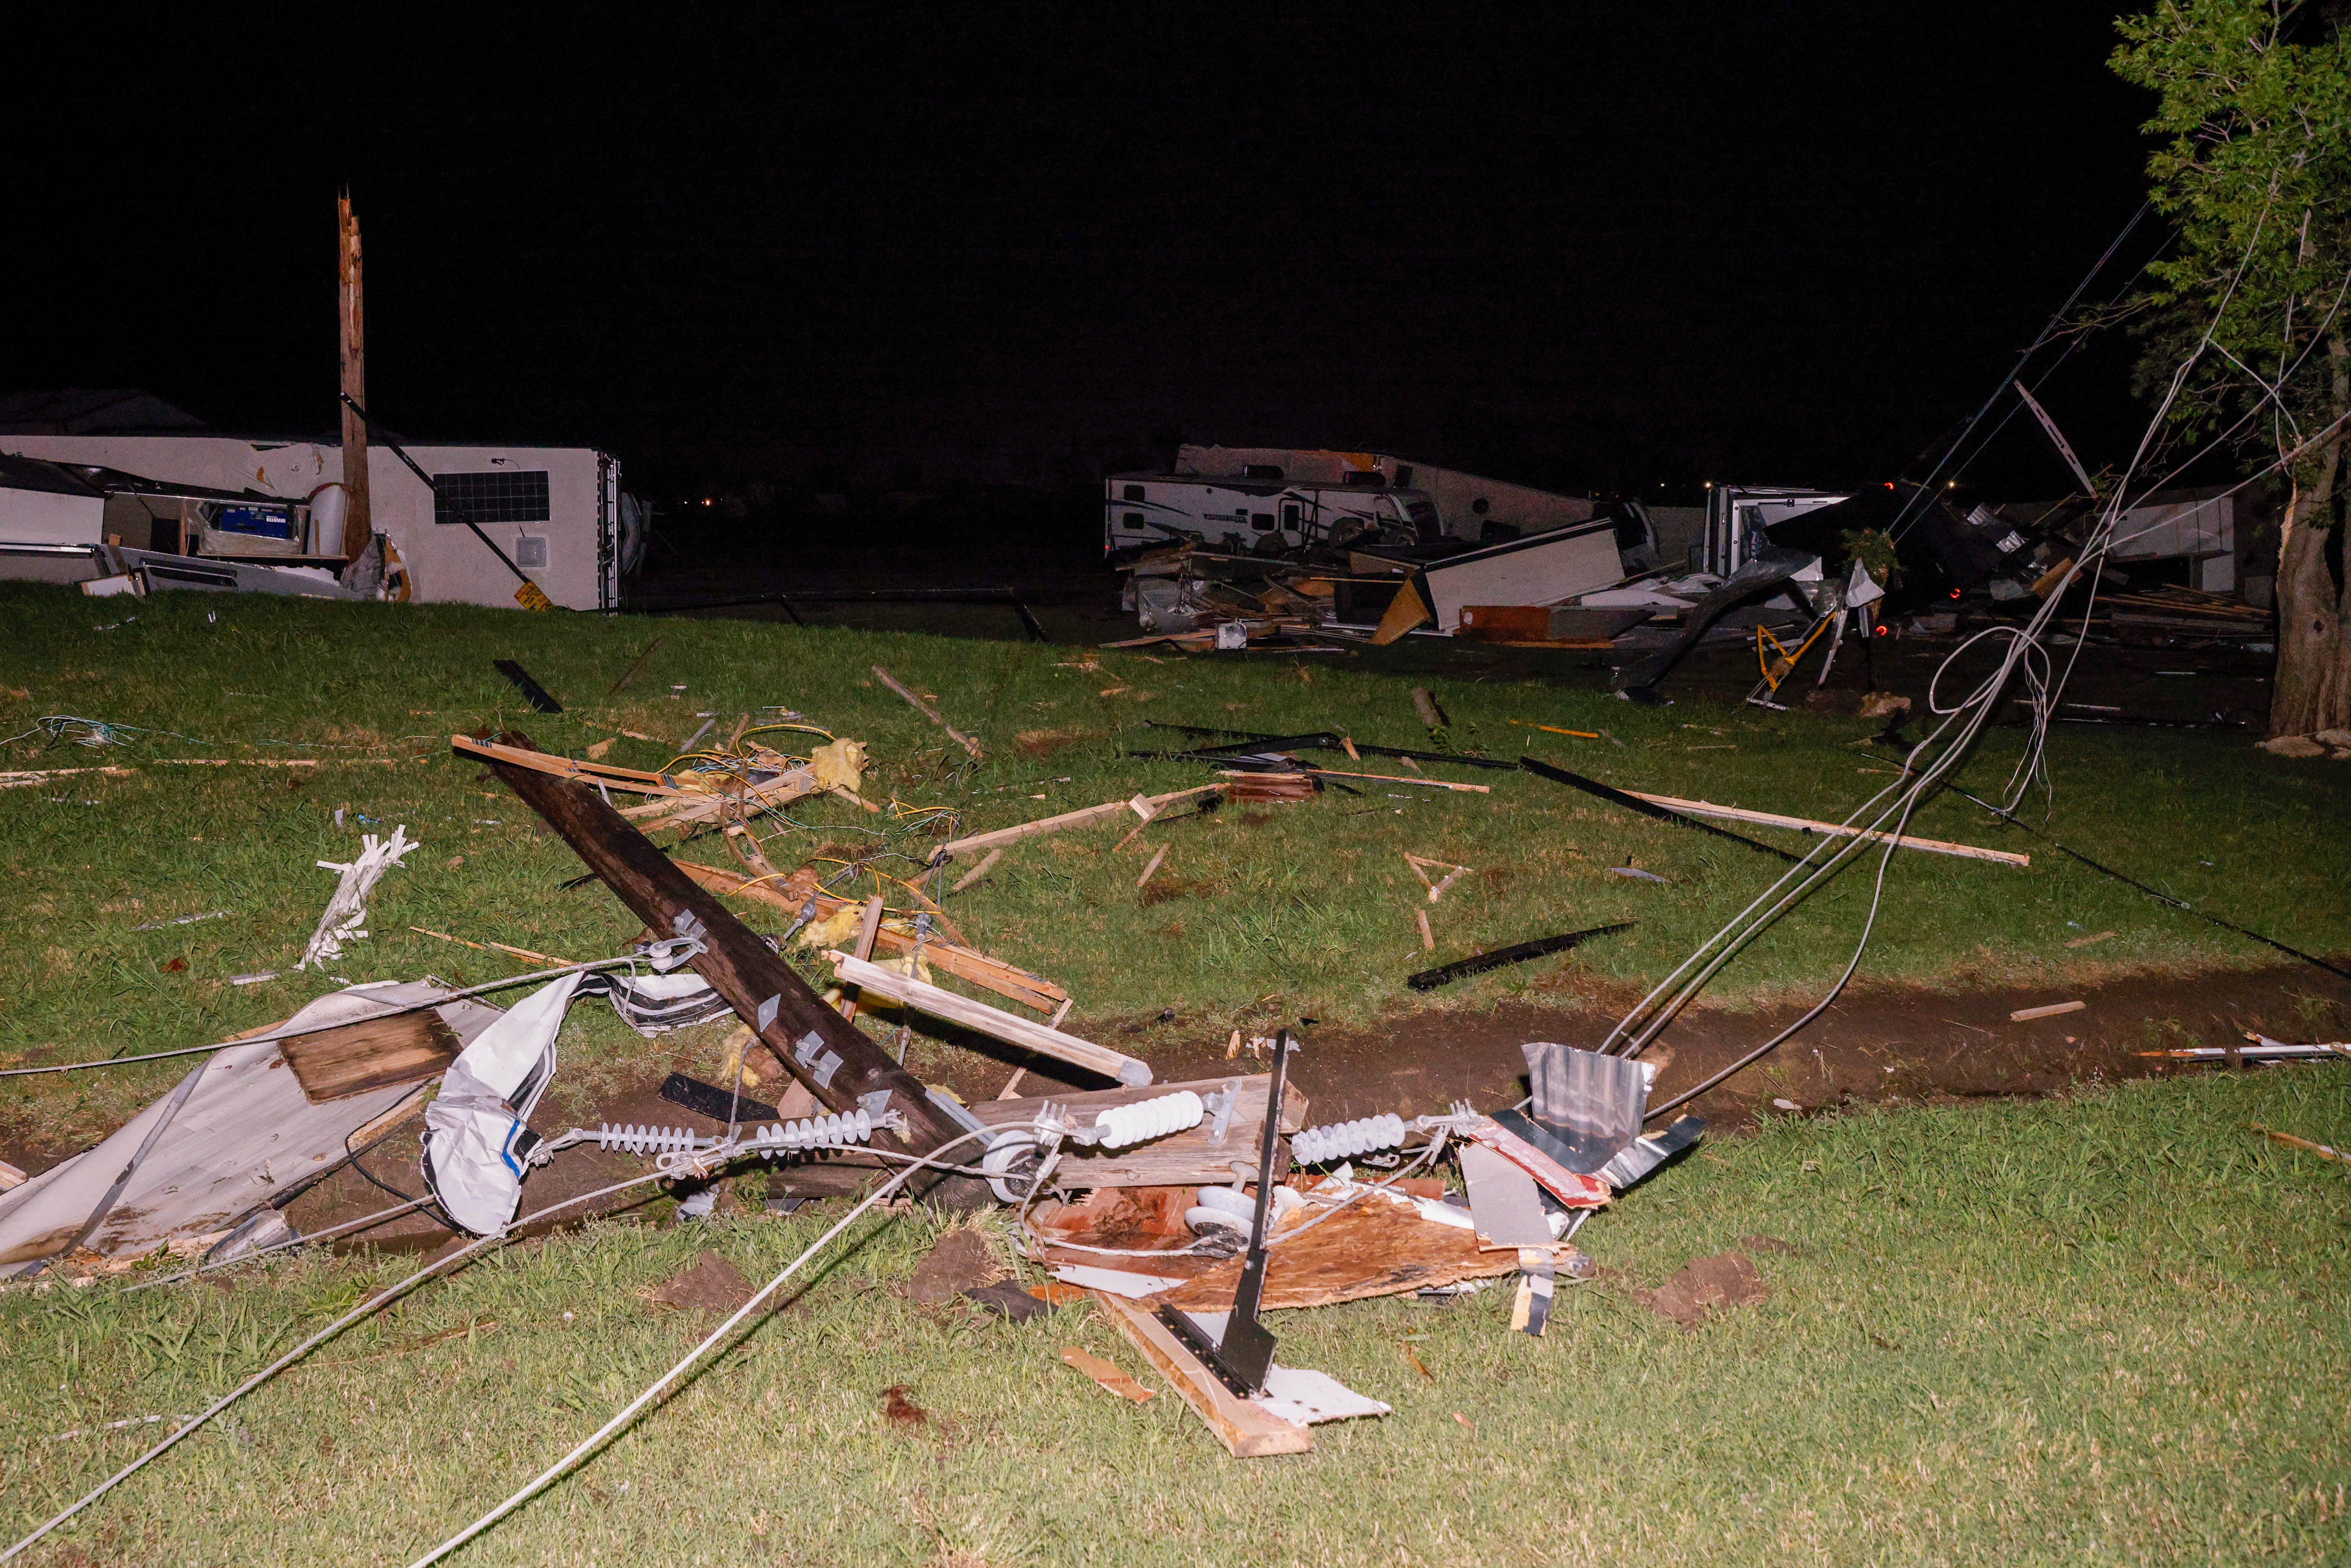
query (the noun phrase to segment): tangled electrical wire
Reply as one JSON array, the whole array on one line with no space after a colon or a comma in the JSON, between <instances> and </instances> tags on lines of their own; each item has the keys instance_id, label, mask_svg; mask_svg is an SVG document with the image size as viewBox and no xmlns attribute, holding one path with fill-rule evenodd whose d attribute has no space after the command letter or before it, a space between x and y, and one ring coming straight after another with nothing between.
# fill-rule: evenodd
<instances>
[{"instance_id":1,"label":"tangled electrical wire","mask_svg":"<svg viewBox=\"0 0 2351 1568\"><path fill-rule=\"evenodd\" d=\"M1837 998L1856 971L1875 931L1891 860L1915 812L1969 758L1991 716L2018 687L2032 714L2022 752L2003 791L2001 815L2012 814L2036 779L2051 789L2045 758L2049 725L2085 643L2106 557L2131 536L2116 536L2122 516L2176 476L2183 464L2149 484L2134 483L2155 452L2188 378L2211 343L2221 315L2217 311L2194 350L2178 366L2127 465L2109 491L2075 560L2022 627L2001 626L1971 637L1944 659L1929 683L1928 706L1938 723L1908 751L1897 779L1845 817L1840 837L1824 837L1651 989L1614 1026L1598 1049L1627 1057L1639 1056L1722 967L1871 843L1882 843L1863 928L1845 967L1821 998L1789 1025L1697 1085L1646 1111L1644 1121L1664 1116L1750 1066L1814 1021ZM2054 675L2042 639L2056 618L2066 591L2086 575L2091 585L2082 626L2064 671ZM1956 702L1944 702L1941 684L1956 664L1980 643L2001 646L2001 655L1991 671ZM2241 488L2291 464L2346 423L2337 419L2233 487Z\"/></svg>"}]
</instances>

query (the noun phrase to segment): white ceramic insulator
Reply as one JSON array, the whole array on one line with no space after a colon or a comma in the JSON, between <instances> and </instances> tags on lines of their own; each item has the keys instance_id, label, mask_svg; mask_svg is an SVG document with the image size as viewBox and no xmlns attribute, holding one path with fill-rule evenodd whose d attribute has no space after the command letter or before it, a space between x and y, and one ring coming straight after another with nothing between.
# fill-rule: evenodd
<instances>
[{"instance_id":1,"label":"white ceramic insulator","mask_svg":"<svg viewBox=\"0 0 2351 1568\"><path fill-rule=\"evenodd\" d=\"M1199 1124L1205 1115L1205 1107L1197 1092L1187 1090L1102 1111L1095 1119L1096 1146L1107 1148L1123 1147Z\"/></svg>"},{"instance_id":2,"label":"white ceramic insulator","mask_svg":"<svg viewBox=\"0 0 2351 1568\"><path fill-rule=\"evenodd\" d=\"M1382 1115L1305 1129L1291 1136L1291 1155L1299 1164L1319 1164L1399 1145L1405 1141L1406 1128L1401 1118L1392 1113Z\"/></svg>"},{"instance_id":3,"label":"white ceramic insulator","mask_svg":"<svg viewBox=\"0 0 2351 1568\"><path fill-rule=\"evenodd\" d=\"M690 1129L643 1124L601 1124L596 1136L600 1147L643 1155L692 1149L697 1140Z\"/></svg>"},{"instance_id":4,"label":"white ceramic insulator","mask_svg":"<svg viewBox=\"0 0 2351 1568\"><path fill-rule=\"evenodd\" d=\"M775 1153L803 1150L819 1147L842 1147L869 1141L874 1124L871 1113L862 1108L852 1113L830 1114L808 1120L769 1125L759 1130L754 1140L764 1155L770 1156Z\"/></svg>"}]
</instances>

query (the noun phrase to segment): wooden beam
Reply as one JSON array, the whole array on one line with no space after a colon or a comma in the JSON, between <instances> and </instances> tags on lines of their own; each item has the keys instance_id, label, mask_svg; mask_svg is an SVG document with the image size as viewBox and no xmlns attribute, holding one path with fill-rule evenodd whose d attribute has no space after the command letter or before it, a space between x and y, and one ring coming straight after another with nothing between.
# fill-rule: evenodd
<instances>
[{"instance_id":1,"label":"wooden beam","mask_svg":"<svg viewBox=\"0 0 2351 1568\"><path fill-rule=\"evenodd\" d=\"M931 720L959 744L974 760L983 760L983 751L979 743L957 730L945 719L934 706L892 676L882 665L872 665L874 674L891 690Z\"/></svg>"},{"instance_id":2,"label":"wooden beam","mask_svg":"<svg viewBox=\"0 0 2351 1568\"><path fill-rule=\"evenodd\" d=\"M464 1049L455 1031L434 1011L427 1009L334 1027L283 1040L280 1052L308 1103L317 1104L440 1075Z\"/></svg>"},{"instance_id":3,"label":"wooden beam","mask_svg":"<svg viewBox=\"0 0 2351 1568\"><path fill-rule=\"evenodd\" d=\"M1826 836L1856 837L1877 842L1892 841L1900 848L2030 867L2030 855L1904 835L1900 836L1798 817L1747 810L1639 791L1625 791L1637 799L1685 814L1791 829Z\"/></svg>"},{"instance_id":4,"label":"wooden beam","mask_svg":"<svg viewBox=\"0 0 2351 1568\"><path fill-rule=\"evenodd\" d=\"M935 851L935 859L951 859L1032 837L1061 831L1110 819L1133 809L1130 800L1120 800L950 841ZM1147 798L1155 811L1171 803L1223 790L1224 785L1206 785Z\"/></svg>"},{"instance_id":5,"label":"wooden beam","mask_svg":"<svg viewBox=\"0 0 2351 1568\"><path fill-rule=\"evenodd\" d=\"M714 894L702 888L584 782L554 777L499 758L488 764L499 779L558 832L587 865L657 937L674 936L679 917L689 913L699 922L705 950L689 961L766 1043L785 1069L831 1111L854 1111L864 1095L886 1092L888 1107L904 1113L910 1130L904 1139L877 1131L875 1145L922 1154L961 1134L961 1127L931 1100L920 1081L832 1009ZM988 1202L986 1186L967 1177L946 1177L931 1189L951 1207ZM528 749L528 737L508 733L503 742ZM774 1009L763 1025L761 1010Z\"/></svg>"},{"instance_id":6,"label":"wooden beam","mask_svg":"<svg viewBox=\"0 0 2351 1568\"><path fill-rule=\"evenodd\" d=\"M878 893L869 900L862 912L852 954L860 961L870 961L882 922L884 907L883 898ZM839 1010L845 1019L854 1020L859 1009L859 998L855 988L850 988L849 994L843 998Z\"/></svg>"},{"instance_id":7,"label":"wooden beam","mask_svg":"<svg viewBox=\"0 0 2351 1568\"><path fill-rule=\"evenodd\" d=\"M600 781L607 787L665 797L684 795L676 775L625 768L598 762L584 762L544 752L534 747L516 746L509 741L481 741L464 735L454 735L449 738L454 750L487 761L558 776Z\"/></svg>"},{"instance_id":8,"label":"wooden beam","mask_svg":"<svg viewBox=\"0 0 2351 1568\"><path fill-rule=\"evenodd\" d=\"M924 960L934 969L956 975L1041 1012L1050 1013L1070 1000L1066 990L1054 982L965 946L935 940L924 945ZM723 869L681 861L672 862L701 886L715 892L766 903L797 917L810 895L783 883L748 877ZM914 937L884 925L877 934L876 949L897 956L911 954L917 946ZM820 917L852 902L819 892L814 894Z\"/></svg>"},{"instance_id":9,"label":"wooden beam","mask_svg":"<svg viewBox=\"0 0 2351 1568\"><path fill-rule=\"evenodd\" d=\"M841 981L988 1036L1085 1069L1132 1087L1152 1082L1151 1068L1142 1061L1005 1012L990 1006L834 950L823 955L834 964Z\"/></svg>"},{"instance_id":10,"label":"wooden beam","mask_svg":"<svg viewBox=\"0 0 2351 1568\"><path fill-rule=\"evenodd\" d=\"M1245 1458L1309 1451L1313 1443L1309 1428L1280 1419L1262 1408L1230 1393L1147 1309L1098 1290L1089 1293L1121 1333L1146 1358L1235 1457Z\"/></svg>"},{"instance_id":11,"label":"wooden beam","mask_svg":"<svg viewBox=\"0 0 2351 1568\"><path fill-rule=\"evenodd\" d=\"M361 248L359 226L347 187L338 196L339 245L338 283L340 391L351 402L366 407ZM346 504L341 538L334 549L319 539L314 547L322 554L338 554L353 560L367 548L372 533L366 421L347 402L340 406L342 476Z\"/></svg>"},{"instance_id":12,"label":"wooden beam","mask_svg":"<svg viewBox=\"0 0 2351 1568\"><path fill-rule=\"evenodd\" d=\"M950 887L950 894L958 894L982 878L993 866L1002 854L1002 851L1000 847L990 849L978 863Z\"/></svg>"}]
</instances>

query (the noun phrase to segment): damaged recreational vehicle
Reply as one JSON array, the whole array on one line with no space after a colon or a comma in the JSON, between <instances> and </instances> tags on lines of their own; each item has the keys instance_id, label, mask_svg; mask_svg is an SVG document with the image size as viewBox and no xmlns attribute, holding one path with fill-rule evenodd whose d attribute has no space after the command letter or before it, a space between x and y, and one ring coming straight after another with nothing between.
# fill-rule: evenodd
<instances>
[{"instance_id":1,"label":"damaged recreational vehicle","mask_svg":"<svg viewBox=\"0 0 2351 1568\"><path fill-rule=\"evenodd\" d=\"M0 425L0 455L12 459L0 477L0 576L68 582L133 574L143 588L256 589L499 605L514 604L519 572L557 605L580 611L618 608L621 580L643 549L643 509L621 489L620 463L595 449L457 443L409 445L405 451L430 483L383 444L370 444L368 467L374 547L354 572L341 551L342 447L332 442L229 435L204 428L72 432Z\"/></svg>"}]
</instances>

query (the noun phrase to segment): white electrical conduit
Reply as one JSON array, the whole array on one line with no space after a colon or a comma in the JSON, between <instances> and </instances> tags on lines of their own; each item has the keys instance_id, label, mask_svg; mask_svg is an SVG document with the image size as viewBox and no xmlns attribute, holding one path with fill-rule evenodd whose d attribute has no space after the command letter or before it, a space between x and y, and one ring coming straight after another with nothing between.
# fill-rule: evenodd
<instances>
[{"instance_id":1,"label":"white electrical conduit","mask_svg":"<svg viewBox=\"0 0 2351 1568\"><path fill-rule=\"evenodd\" d=\"M2046 684L2046 656L2037 640L2055 614L2064 589L2089 569L2103 570L2133 476L2143 463L2190 370L2210 341L2211 328L2181 366L2140 441L2139 447L2076 563L2022 630L2006 631L2010 647L1996 669L1965 700L1947 709L1930 698L1930 707L1946 720L1910 751L1901 778L1858 808L1845 821L1848 827L1876 807L1874 829L1898 813L1897 836L1924 796L1967 756L2020 664L2039 656L2043 673L2030 674L2034 721L2024 755L2010 779L2011 810L2040 770L2050 714L2064 680L2053 691ZM1738 951L1838 867L1866 841L1852 838L1815 866L1813 857L1828 844L1817 845L1666 977L1613 1028L1600 1049L1636 1056ZM1818 1017L1840 994L1856 969L1874 930L1891 850L1881 860L1863 934L1845 969L1821 1000L1791 1026L1700 1086L1646 1113L1645 1120L1664 1113L1755 1061ZM1917 758L1956 725L1960 732L1927 768L1917 768ZM1938 668L1937 680L1960 653L1994 630L1963 643ZM1679 981L1680 988L1662 1008L1655 1004ZM2323 431L2302 444L2305 448L2325 435Z\"/></svg>"},{"instance_id":2,"label":"white electrical conduit","mask_svg":"<svg viewBox=\"0 0 2351 1568\"><path fill-rule=\"evenodd\" d=\"M507 1239L520 1227L553 1212L661 1178L658 1172L597 1189L542 1208L516 1221L505 1231L482 1239L415 1272L334 1321L202 1410L191 1420L72 1504L53 1516L0 1554L0 1564L15 1558L195 1431L235 1401L353 1323L384 1307L429 1277L486 1249Z\"/></svg>"},{"instance_id":3,"label":"white electrical conduit","mask_svg":"<svg viewBox=\"0 0 2351 1568\"><path fill-rule=\"evenodd\" d=\"M410 1568L427 1568L493 1525L551 1484L623 1427L781 1286L789 1278L877 1202L882 1201L923 1166L943 1164L935 1157L957 1145L1005 1129L993 1127L963 1134L922 1156L912 1156L910 1165L852 1208L848 1214L820 1236L675 1364L599 1428L511 1496L412 1563Z\"/></svg>"},{"instance_id":4,"label":"white electrical conduit","mask_svg":"<svg viewBox=\"0 0 2351 1568\"><path fill-rule=\"evenodd\" d=\"M319 1242L402 1215L432 1202L429 1195L312 1233L298 1235L217 1261L203 1263L175 1274L127 1285L109 1294L120 1295L182 1281L212 1270L252 1261L276 1252Z\"/></svg>"},{"instance_id":5,"label":"white electrical conduit","mask_svg":"<svg viewBox=\"0 0 2351 1568\"><path fill-rule=\"evenodd\" d=\"M278 1029L224 1041L134 1056L0 1071L0 1077L22 1076L127 1064L222 1050L234 1046L277 1041L421 1010L497 990L592 969L634 966L646 962L641 954L581 963L509 977L412 1003L385 1006L378 1011L329 1023Z\"/></svg>"}]
</instances>

